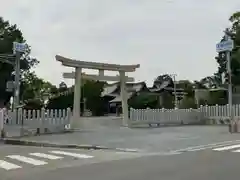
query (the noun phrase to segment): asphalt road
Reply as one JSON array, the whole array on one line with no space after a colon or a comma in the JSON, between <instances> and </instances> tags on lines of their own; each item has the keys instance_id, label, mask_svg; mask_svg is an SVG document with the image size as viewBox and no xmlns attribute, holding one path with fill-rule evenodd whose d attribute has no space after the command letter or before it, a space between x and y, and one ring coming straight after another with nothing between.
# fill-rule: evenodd
<instances>
[{"instance_id":1,"label":"asphalt road","mask_svg":"<svg viewBox=\"0 0 240 180\"><path fill-rule=\"evenodd\" d=\"M127 129L123 128L105 129L83 132L70 133L70 134L29 137L29 140L49 141L51 142L80 144L95 144L104 145L108 147L131 148L141 150L136 153L126 153L113 151L99 150L78 150L68 149L15 146L0 144L0 180L40 180L44 179L57 180L96 180L136 180L156 179L167 180L180 180L178 179L193 180L208 179L212 180L239 179L240 155L240 134L231 134L227 131L227 127L195 126L189 127L175 127L152 129Z\"/></svg>"},{"instance_id":2,"label":"asphalt road","mask_svg":"<svg viewBox=\"0 0 240 180\"><path fill-rule=\"evenodd\" d=\"M59 180L63 180L67 179L72 180L143 180L177 180L181 179L190 180L194 179L199 180L205 179L214 180L239 179L240 153L222 152L215 152L211 150L203 150L205 151L191 152L167 156L150 156L138 158L104 162L98 163L88 164L84 166L78 166L62 168L44 172L40 174L36 173L31 175L14 178L20 180L40 180L44 179Z\"/></svg>"},{"instance_id":3,"label":"asphalt road","mask_svg":"<svg viewBox=\"0 0 240 180\"><path fill-rule=\"evenodd\" d=\"M197 180L207 179L212 180L239 179L240 155L240 141L234 141L230 143L225 142L185 148L180 150L171 152L150 154L132 153L119 153L112 151L98 151L59 149L10 146L0 145L0 159L21 166L21 168L9 170L0 169L1 180L8 180L12 179L17 180L40 180L44 179L59 180L96 180L156 180L177 180L181 179L190 180L194 179ZM28 157L47 162L49 164L39 165L40 166L23 163L19 163L16 159L6 158L13 154ZM35 152L50 154L62 157L63 159L51 160L41 157L31 156L30 153L37 153ZM93 158L86 158L72 157L68 155L50 153L54 151L73 153L83 155L91 156Z\"/></svg>"},{"instance_id":4,"label":"asphalt road","mask_svg":"<svg viewBox=\"0 0 240 180\"><path fill-rule=\"evenodd\" d=\"M72 168L76 167L80 168L85 165L90 164L101 163L105 162L110 161L140 157L142 156L142 154L136 153L130 153L110 151L92 150L79 150L56 148L50 148L42 147L44 148L35 147L17 146L5 145L1 144L0 147L0 180L11 179L17 180L20 179L34 179L38 178L38 175L43 178L45 174L56 171L61 171L64 169ZM66 176L67 174L63 175Z\"/></svg>"}]
</instances>

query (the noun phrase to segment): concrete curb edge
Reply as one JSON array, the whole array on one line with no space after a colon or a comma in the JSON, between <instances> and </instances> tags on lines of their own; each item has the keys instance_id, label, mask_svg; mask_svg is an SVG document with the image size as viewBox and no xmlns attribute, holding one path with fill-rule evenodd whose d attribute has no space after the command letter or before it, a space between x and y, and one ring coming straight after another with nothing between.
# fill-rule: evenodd
<instances>
[{"instance_id":1,"label":"concrete curb edge","mask_svg":"<svg viewBox=\"0 0 240 180\"><path fill-rule=\"evenodd\" d=\"M42 147L49 147L64 148L77 149L94 150L109 150L123 152L138 152L140 151L136 149L118 148L113 148L102 146L94 145L90 145L68 144L62 144L47 142L33 141L29 141L25 140L15 139L4 138L1 140L4 144L15 145L29 146Z\"/></svg>"}]
</instances>

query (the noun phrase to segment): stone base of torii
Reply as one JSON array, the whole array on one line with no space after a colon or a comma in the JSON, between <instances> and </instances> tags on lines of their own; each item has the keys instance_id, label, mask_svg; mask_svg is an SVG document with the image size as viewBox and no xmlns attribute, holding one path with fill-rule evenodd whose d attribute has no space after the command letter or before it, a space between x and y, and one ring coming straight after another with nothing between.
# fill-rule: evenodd
<instances>
[{"instance_id":1,"label":"stone base of torii","mask_svg":"<svg viewBox=\"0 0 240 180\"><path fill-rule=\"evenodd\" d=\"M126 82L133 82L135 78L128 77L126 76L126 72L133 72L138 68L141 66L139 64L135 65L126 65L112 64L93 62L80 61L67 58L62 56L56 55L56 60L61 62L63 66L71 67L75 67L75 72L69 73L63 73L63 78L68 78L75 79L74 92L74 93L73 116L71 122L71 128L82 128L78 126L80 125L81 126L80 110L81 91L82 79L88 79L102 81L120 81L121 92L122 106L123 117L122 121L122 125L125 126L129 126L129 120L128 113L129 115L128 109L128 105L127 101L128 101L127 95L126 86L125 87ZM91 75L83 73L82 74L82 69L91 69L98 70L100 74L96 75ZM108 76L104 75L104 71L117 71L119 72L119 76Z\"/></svg>"}]
</instances>

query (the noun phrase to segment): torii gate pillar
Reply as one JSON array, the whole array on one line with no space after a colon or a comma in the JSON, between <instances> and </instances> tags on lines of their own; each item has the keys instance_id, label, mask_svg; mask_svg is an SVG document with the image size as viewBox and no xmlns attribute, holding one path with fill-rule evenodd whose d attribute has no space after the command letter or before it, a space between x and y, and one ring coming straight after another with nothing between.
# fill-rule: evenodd
<instances>
[{"instance_id":1,"label":"torii gate pillar","mask_svg":"<svg viewBox=\"0 0 240 180\"><path fill-rule=\"evenodd\" d=\"M74 93L73 110L73 118L75 119L79 117L80 117L80 107L81 97L81 93L82 77L82 68L76 67L75 70L75 80Z\"/></svg>"},{"instance_id":2,"label":"torii gate pillar","mask_svg":"<svg viewBox=\"0 0 240 180\"><path fill-rule=\"evenodd\" d=\"M122 106L123 122L123 126L127 126L129 125L129 121L128 114L129 116L128 105L128 100L126 88L126 85L125 72L123 71L118 72L120 73L120 85L121 91L120 89L121 94Z\"/></svg>"}]
</instances>

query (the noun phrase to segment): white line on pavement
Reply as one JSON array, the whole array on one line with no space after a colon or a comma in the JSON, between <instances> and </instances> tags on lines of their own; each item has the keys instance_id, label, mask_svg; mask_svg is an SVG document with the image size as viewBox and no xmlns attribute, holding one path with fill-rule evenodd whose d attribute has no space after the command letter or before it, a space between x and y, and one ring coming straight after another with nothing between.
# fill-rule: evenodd
<instances>
[{"instance_id":1,"label":"white line on pavement","mask_svg":"<svg viewBox=\"0 0 240 180\"><path fill-rule=\"evenodd\" d=\"M221 151L233 149L238 148L240 147L240 144L237 145L227 146L219 148L212 149L215 151Z\"/></svg>"},{"instance_id":2,"label":"white line on pavement","mask_svg":"<svg viewBox=\"0 0 240 180\"><path fill-rule=\"evenodd\" d=\"M48 151L51 153L63 155L70 156L78 158L82 158L86 159L89 158L93 158L93 156L88 155L84 154L80 154L68 152L62 151Z\"/></svg>"},{"instance_id":3,"label":"white line on pavement","mask_svg":"<svg viewBox=\"0 0 240 180\"><path fill-rule=\"evenodd\" d=\"M240 152L240 149L236 150L231 152Z\"/></svg>"},{"instance_id":4,"label":"white line on pavement","mask_svg":"<svg viewBox=\"0 0 240 180\"><path fill-rule=\"evenodd\" d=\"M39 166L37 165L42 165L49 164L47 162L38 160L31 158L23 156L17 155L8 155L10 156L6 156L6 157L20 161L34 165Z\"/></svg>"},{"instance_id":5,"label":"white line on pavement","mask_svg":"<svg viewBox=\"0 0 240 180\"><path fill-rule=\"evenodd\" d=\"M2 168L6 170L9 170L21 168L23 167L7 162L7 161L0 160L0 168Z\"/></svg>"},{"instance_id":6,"label":"white line on pavement","mask_svg":"<svg viewBox=\"0 0 240 180\"><path fill-rule=\"evenodd\" d=\"M235 140L231 141L226 141L215 143L203 145L189 147L181 149L179 149L172 152L191 151L189 150L193 151L198 149L202 149L200 150L204 149L215 148L217 145L217 147L221 146L228 145L231 143L239 142L240 140Z\"/></svg>"},{"instance_id":7,"label":"white line on pavement","mask_svg":"<svg viewBox=\"0 0 240 180\"><path fill-rule=\"evenodd\" d=\"M53 155L42 153L29 153L30 155L43 158L50 159L51 160L62 159L63 157Z\"/></svg>"}]
</instances>

